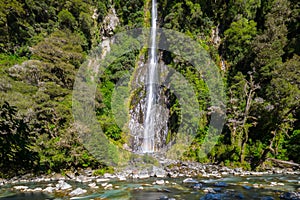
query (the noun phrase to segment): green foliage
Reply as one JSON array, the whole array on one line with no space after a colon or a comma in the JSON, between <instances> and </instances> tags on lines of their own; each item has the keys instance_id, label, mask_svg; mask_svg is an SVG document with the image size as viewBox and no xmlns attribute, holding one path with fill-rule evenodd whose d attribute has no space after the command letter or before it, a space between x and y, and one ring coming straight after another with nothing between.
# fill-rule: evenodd
<instances>
[{"instance_id":1,"label":"green foliage","mask_svg":"<svg viewBox=\"0 0 300 200\"><path fill-rule=\"evenodd\" d=\"M243 60L245 56L249 54L250 45L253 38L257 33L256 28L256 24L257 23L252 20L247 20L246 18L242 18L235 22L232 22L229 29L228 29L224 32L226 49L225 51L225 55L228 60L231 61L233 65L237 64L239 61Z\"/></svg>"},{"instance_id":2,"label":"green foliage","mask_svg":"<svg viewBox=\"0 0 300 200\"><path fill-rule=\"evenodd\" d=\"M130 28L137 27L141 27L143 24L143 19L144 15L143 10L143 1L139 0L130 0L126 1L118 0L114 2L117 12L120 17L120 19L121 23Z\"/></svg>"},{"instance_id":3,"label":"green foliage","mask_svg":"<svg viewBox=\"0 0 300 200\"><path fill-rule=\"evenodd\" d=\"M288 157L292 160L297 163L300 163L299 150L300 152L300 130L294 130L290 138L286 143L286 145Z\"/></svg>"},{"instance_id":4,"label":"green foliage","mask_svg":"<svg viewBox=\"0 0 300 200\"><path fill-rule=\"evenodd\" d=\"M0 156L0 176L8 177L13 176L31 171L36 167L38 159L37 154L32 148L32 144L34 143L34 135L35 133L30 126L30 122L25 117L17 115L17 110L15 106L11 106L6 102L0 106L0 147L1 151Z\"/></svg>"},{"instance_id":5,"label":"green foliage","mask_svg":"<svg viewBox=\"0 0 300 200\"><path fill-rule=\"evenodd\" d=\"M172 1L172 5L167 5L170 6L166 8L168 13L163 16L165 22L164 27L167 28L177 30L182 32L186 32L188 31L194 33L192 34L197 34L208 29L207 28L209 27L206 27L211 25L209 19L203 17L202 9L201 8L200 4L189 0L185 0L185 1L178 2L174 1L174 4Z\"/></svg>"},{"instance_id":6,"label":"green foliage","mask_svg":"<svg viewBox=\"0 0 300 200\"><path fill-rule=\"evenodd\" d=\"M103 167L105 168L98 169L93 171L93 175L96 176L102 176L106 173L111 173L111 175L114 171L114 169L110 167Z\"/></svg>"},{"instance_id":7,"label":"green foliage","mask_svg":"<svg viewBox=\"0 0 300 200\"><path fill-rule=\"evenodd\" d=\"M58 13L58 20L60 27L61 28L63 29L67 28L69 29L74 30L77 24L76 21L75 17L70 12L66 10L63 10Z\"/></svg>"}]
</instances>

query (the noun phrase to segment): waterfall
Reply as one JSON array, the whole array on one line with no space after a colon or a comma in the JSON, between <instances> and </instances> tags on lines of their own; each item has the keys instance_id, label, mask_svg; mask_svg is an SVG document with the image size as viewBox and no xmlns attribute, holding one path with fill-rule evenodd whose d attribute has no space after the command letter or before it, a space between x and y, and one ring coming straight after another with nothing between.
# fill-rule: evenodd
<instances>
[{"instance_id":1,"label":"waterfall","mask_svg":"<svg viewBox=\"0 0 300 200\"><path fill-rule=\"evenodd\" d=\"M156 0L152 0L152 10L151 27L150 40L151 44L150 49L150 61L148 67L148 76L146 80L147 81L146 86L146 110L144 124L144 134L142 148L143 153L150 153L155 151L155 140L154 142L155 134L155 125L156 107L155 109L157 90L157 81L158 77L157 64L156 39L156 34L157 24L156 26L157 15Z\"/></svg>"}]
</instances>

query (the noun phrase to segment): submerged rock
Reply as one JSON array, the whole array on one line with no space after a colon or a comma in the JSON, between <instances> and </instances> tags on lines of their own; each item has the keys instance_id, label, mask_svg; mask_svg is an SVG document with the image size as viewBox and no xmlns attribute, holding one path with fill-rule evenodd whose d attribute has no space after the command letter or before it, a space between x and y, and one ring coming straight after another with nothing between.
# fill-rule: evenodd
<instances>
[{"instance_id":1,"label":"submerged rock","mask_svg":"<svg viewBox=\"0 0 300 200\"><path fill-rule=\"evenodd\" d=\"M214 185L217 187L226 187L229 185L225 182L216 182Z\"/></svg>"},{"instance_id":2,"label":"submerged rock","mask_svg":"<svg viewBox=\"0 0 300 200\"><path fill-rule=\"evenodd\" d=\"M242 187L247 190L253 189L252 188L252 187L247 185L243 185Z\"/></svg>"},{"instance_id":3,"label":"submerged rock","mask_svg":"<svg viewBox=\"0 0 300 200\"><path fill-rule=\"evenodd\" d=\"M296 192L288 192L284 193L280 195L280 199L291 200L300 200L300 193Z\"/></svg>"},{"instance_id":4,"label":"submerged rock","mask_svg":"<svg viewBox=\"0 0 300 200\"><path fill-rule=\"evenodd\" d=\"M261 200L274 200L274 198L270 196L265 196L267 197L262 197Z\"/></svg>"},{"instance_id":5,"label":"submerged rock","mask_svg":"<svg viewBox=\"0 0 300 200\"><path fill-rule=\"evenodd\" d=\"M222 194L215 194L209 193L204 196L199 199L201 200L221 200L222 199L224 195Z\"/></svg>"}]
</instances>

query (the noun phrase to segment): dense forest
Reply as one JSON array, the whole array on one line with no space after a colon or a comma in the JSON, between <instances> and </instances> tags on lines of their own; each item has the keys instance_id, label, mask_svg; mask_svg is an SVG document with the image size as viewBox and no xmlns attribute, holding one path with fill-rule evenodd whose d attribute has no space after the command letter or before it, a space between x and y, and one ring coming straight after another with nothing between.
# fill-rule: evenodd
<instances>
[{"instance_id":1,"label":"dense forest","mask_svg":"<svg viewBox=\"0 0 300 200\"><path fill-rule=\"evenodd\" d=\"M210 102L206 85L190 64L167 52L163 53L162 59L170 66L177 70L192 83L200 105L199 112L205 112L206 118L200 121L200 128L194 141L184 155L183 159L220 164L234 167L238 166L258 171L273 164L268 158L291 161L300 163L300 2L295 0L158 0L158 26L182 32L201 44L203 48L207 50L219 69L226 87L227 105L226 124L216 146L205 158L199 158L199 150L208 126L210 114ZM88 55L104 39L122 31L140 27L149 27L151 1L126 0L37 0L0 0L0 143L0 176L6 177L29 172L42 173L60 172L82 168L110 170L109 166L99 163L84 147L78 139L72 113L72 90L77 71ZM107 137L115 144L121 146L125 140L121 130L115 122L110 108L112 91L119 78L136 63L142 52L129 52L117 60L107 69L96 92L96 110L97 118ZM111 30L107 27L107 16L112 15L114 9L120 22L115 29ZM171 112L180 112L176 101L172 105ZM174 120L172 126L177 126Z\"/></svg>"}]
</instances>

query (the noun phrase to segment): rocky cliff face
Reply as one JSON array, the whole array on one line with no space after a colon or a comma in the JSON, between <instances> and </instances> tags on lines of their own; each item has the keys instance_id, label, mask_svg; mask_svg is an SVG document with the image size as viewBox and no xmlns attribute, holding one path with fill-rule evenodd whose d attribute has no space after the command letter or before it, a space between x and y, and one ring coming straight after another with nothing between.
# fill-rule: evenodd
<instances>
[{"instance_id":1,"label":"rocky cliff face","mask_svg":"<svg viewBox=\"0 0 300 200\"><path fill-rule=\"evenodd\" d=\"M144 131L144 124L146 109L146 93L147 85L144 84L147 76L147 65L144 57L141 57L139 61L138 66L133 75L133 78L131 84L131 92L132 96L130 102L130 118L129 125L130 133L129 146L133 152L142 152L141 148L143 143ZM168 131L169 108L168 105L168 93L164 84L164 80L166 79L167 69L163 62L160 62L158 67L159 77L159 84L156 85L158 93L155 106L153 108L153 113L156 113L154 120L155 127L154 128L155 147L155 151L158 151L166 146Z\"/></svg>"}]
</instances>

